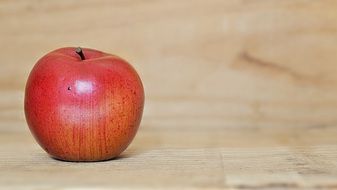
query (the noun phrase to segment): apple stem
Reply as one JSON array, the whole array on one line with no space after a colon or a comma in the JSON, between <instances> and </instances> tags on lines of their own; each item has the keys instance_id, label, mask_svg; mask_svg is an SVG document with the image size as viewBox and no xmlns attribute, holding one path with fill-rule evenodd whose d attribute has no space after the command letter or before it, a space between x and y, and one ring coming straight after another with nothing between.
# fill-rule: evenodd
<instances>
[{"instance_id":1,"label":"apple stem","mask_svg":"<svg viewBox=\"0 0 337 190\"><path fill-rule=\"evenodd\" d=\"M85 57L81 48L79 47L77 48L76 49L76 53L80 56L81 60L85 60Z\"/></svg>"}]
</instances>

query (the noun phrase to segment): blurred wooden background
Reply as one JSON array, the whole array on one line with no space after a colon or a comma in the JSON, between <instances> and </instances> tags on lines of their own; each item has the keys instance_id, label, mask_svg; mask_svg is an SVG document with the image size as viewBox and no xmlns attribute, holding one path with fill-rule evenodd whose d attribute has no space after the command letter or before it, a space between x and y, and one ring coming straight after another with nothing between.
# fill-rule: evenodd
<instances>
[{"instance_id":1,"label":"blurred wooden background","mask_svg":"<svg viewBox=\"0 0 337 190\"><path fill-rule=\"evenodd\" d=\"M16 99L16 106L10 115L2 113L0 118L5 120L17 119L24 120L23 115L16 112L22 112L22 93L29 71L39 58L50 51L63 46L79 46L95 48L122 56L131 62L140 73L146 88L146 100L145 119L155 124L164 123L171 126L177 118L186 125L257 126L278 126L283 125L300 126L331 125L337 123L337 18L337 1L309 1L305 0L289 1L260 0L256 1L233 0L229 1L181 1L177 2L165 1L2 1L0 5L0 39L1 57L0 84L2 97L11 94L10 99ZM2 98L0 106L12 106L13 102Z\"/></svg>"},{"instance_id":2,"label":"blurred wooden background","mask_svg":"<svg viewBox=\"0 0 337 190\"><path fill-rule=\"evenodd\" d=\"M41 56L57 48L67 46L79 46L93 48L119 55L130 61L140 74L146 90L146 105L140 133L135 142L135 149L159 147L180 148L192 147L197 148L205 147L218 148L241 146L264 146L336 144L337 105L337 0L314 1L306 0L218 0L169 1L119 0L80 1L70 0L48 1L35 0L25 1L0 0L0 128L2 143L11 142L16 138L29 142L36 152L41 151L34 143L27 131L23 111L23 94L25 82L32 67ZM214 181L200 177L201 181L205 179L205 186L212 184L222 184L222 177ZM32 158L28 156L13 162L7 170L17 167L19 163ZM9 151L13 144L8 143L6 148L1 149L11 152L2 161L8 161L15 152ZM157 177L155 170L148 176ZM19 150L25 150L25 145L21 144Z\"/></svg>"}]
</instances>

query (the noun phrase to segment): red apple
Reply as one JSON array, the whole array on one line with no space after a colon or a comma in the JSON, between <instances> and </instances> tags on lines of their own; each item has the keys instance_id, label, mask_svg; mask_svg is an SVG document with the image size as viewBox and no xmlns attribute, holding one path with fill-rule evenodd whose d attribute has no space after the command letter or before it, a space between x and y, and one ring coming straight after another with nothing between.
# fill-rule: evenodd
<instances>
[{"instance_id":1,"label":"red apple","mask_svg":"<svg viewBox=\"0 0 337 190\"><path fill-rule=\"evenodd\" d=\"M24 106L26 119L29 127L36 140L47 153L57 159L71 161L95 161L111 159L117 156L126 149L136 134L141 120L144 103L144 91L141 80L133 67L126 61L116 56L92 49L67 47L55 50L42 57L34 67L30 74L26 85Z\"/></svg>"}]
</instances>

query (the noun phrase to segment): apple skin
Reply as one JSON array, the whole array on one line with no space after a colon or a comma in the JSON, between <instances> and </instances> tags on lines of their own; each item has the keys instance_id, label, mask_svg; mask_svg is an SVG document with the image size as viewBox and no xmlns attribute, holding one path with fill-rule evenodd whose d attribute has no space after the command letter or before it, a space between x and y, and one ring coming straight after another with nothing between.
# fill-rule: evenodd
<instances>
[{"instance_id":1,"label":"apple skin","mask_svg":"<svg viewBox=\"0 0 337 190\"><path fill-rule=\"evenodd\" d=\"M116 157L126 149L136 134L141 121L144 104L144 90L141 80L133 67L126 61L116 56L91 49L83 48L84 60L76 53L74 46L55 50L42 57L36 64L30 74L26 84L24 106L26 119L31 132L42 148L53 158L68 161L98 161L111 159Z\"/></svg>"}]
</instances>

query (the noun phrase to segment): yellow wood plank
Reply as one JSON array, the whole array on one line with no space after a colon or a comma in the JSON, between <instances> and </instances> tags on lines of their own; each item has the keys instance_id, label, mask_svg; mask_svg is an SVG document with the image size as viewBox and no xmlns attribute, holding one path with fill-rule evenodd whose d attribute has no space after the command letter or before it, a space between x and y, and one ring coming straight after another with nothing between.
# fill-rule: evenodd
<instances>
[{"instance_id":1,"label":"yellow wood plank","mask_svg":"<svg viewBox=\"0 0 337 190\"><path fill-rule=\"evenodd\" d=\"M251 129L247 128L201 127L191 127L179 125L169 127L161 126L151 126L145 122L131 147L117 159L105 162L87 163L62 162L49 158L35 142L28 131L2 131L0 135L0 188L60 189L75 188L111 188L178 189L184 188L191 189L246 189L279 188L316 189L337 187L336 179L337 175L337 149L336 142L337 128L334 126L322 128L293 128L289 127L277 128L259 128Z\"/></svg>"},{"instance_id":2,"label":"yellow wood plank","mask_svg":"<svg viewBox=\"0 0 337 190\"><path fill-rule=\"evenodd\" d=\"M130 61L140 73L145 86L147 101L145 115L166 117L168 123L178 116L185 117L185 122L189 122L197 117L201 120L219 120L224 117L223 125L252 126L283 126L332 125L336 123L337 105L336 45L337 41L337 2L332 0L324 1L309 1L297 0L271 1L267 0L251 1L232 0L228 1L217 0L205 1L201 0L172 2L168 1L110 1L104 0L94 1L84 0L80 2L64 0L50 2L30 1L0 1L0 46L1 52L0 89L22 90L29 72L36 61L47 52L63 46L85 46L120 55Z\"/></svg>"}]
</instances>

